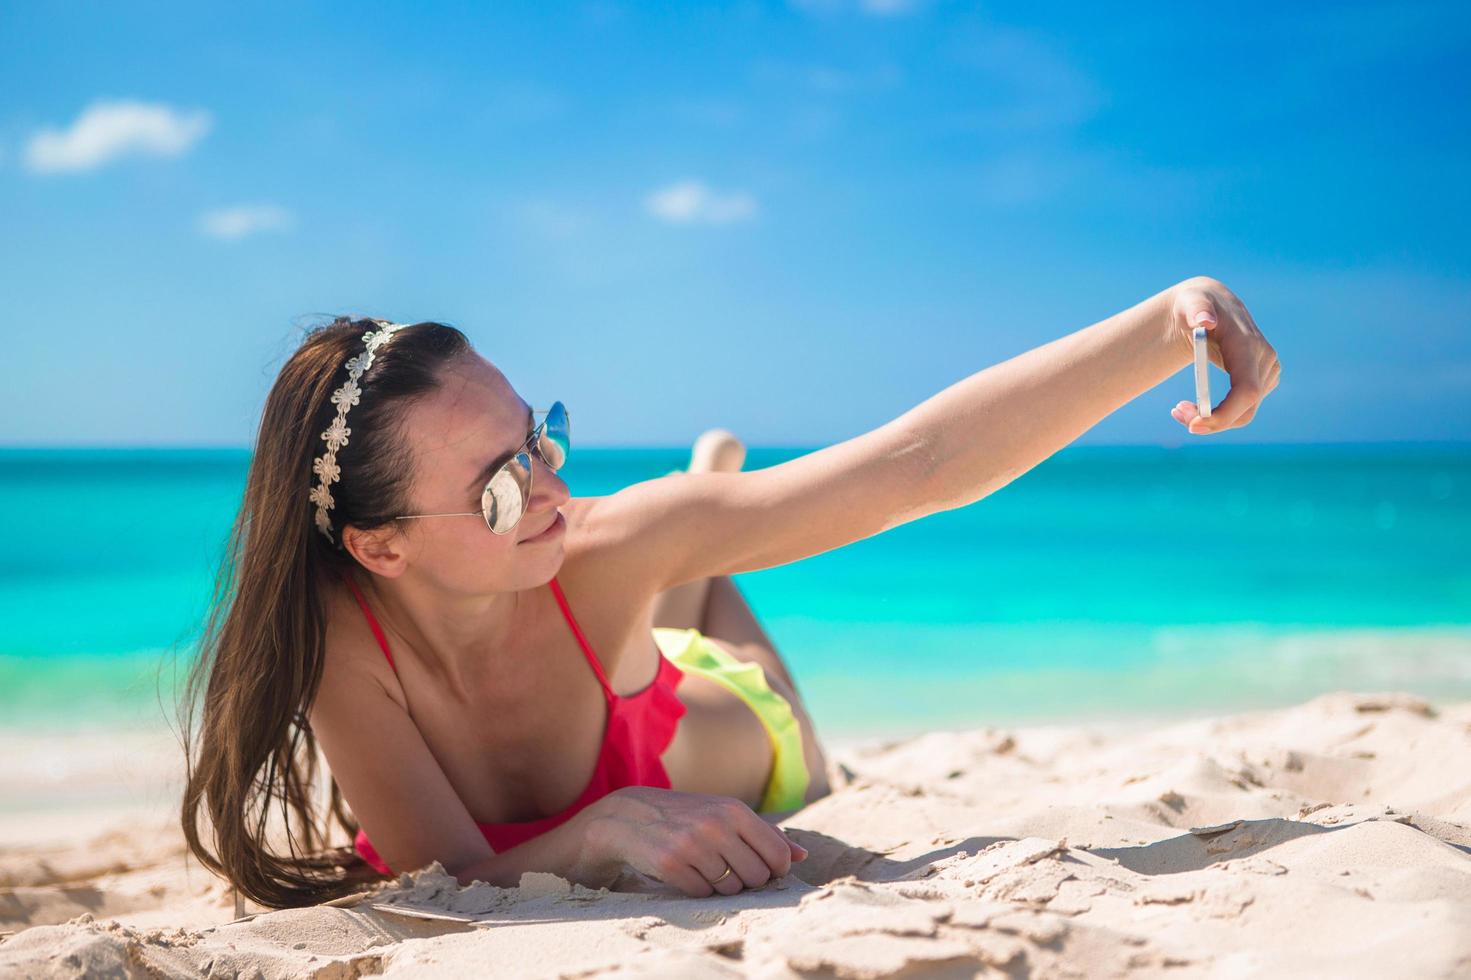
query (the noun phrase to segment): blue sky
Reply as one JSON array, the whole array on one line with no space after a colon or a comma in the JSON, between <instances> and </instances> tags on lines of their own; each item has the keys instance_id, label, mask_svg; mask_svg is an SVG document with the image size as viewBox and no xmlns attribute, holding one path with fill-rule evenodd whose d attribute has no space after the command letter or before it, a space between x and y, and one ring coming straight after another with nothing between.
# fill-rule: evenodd
<instances>
[{"instance_id":1,"label":"blue sky","mask_svg":"<svg viewBox=\"0 0 1471 980\"><path fill-rule=\"evenodd\" d=\"M896 0L782 4L457 3L453 4L7 4L0 8L0 269L8 382L0 394L0 445L249 445L270 380L308 321L340 312L455 323L537 408L559 397L574 411L580 445L675 446L716 425L763 446L821 446L879 426L962 377L1099 320L1193 274L1217 276L1241 296L1282 358L1283 380L1248 427L1208 438L1235 442L1466 439L1471 377L1471 254L1465 232L1471 212L1471 9L1462 4L1047 5L1047 10ZM1167 412L1194 391L1185 371L1088 430L1079 444L1194 442Z\"/></svg>"}]
</instances>

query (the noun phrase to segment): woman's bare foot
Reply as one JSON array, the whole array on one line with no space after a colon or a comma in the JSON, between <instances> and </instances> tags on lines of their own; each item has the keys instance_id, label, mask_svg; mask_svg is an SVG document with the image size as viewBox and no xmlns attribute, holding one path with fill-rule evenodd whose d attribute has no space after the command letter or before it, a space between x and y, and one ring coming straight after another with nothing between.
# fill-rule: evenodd
<instances>
[{"instance_id":1,"label":"woman's bare foot","mask_svg":"<svg viewBox=\"0 0 1471 980\"><path fill-rule=\"evenodd\" d=\"M744 462L746 451L744 444L732 433L723 429L710 429L701 434L693 445L688 472L735 472L740 470Z\"/></svg>"},{"instance_id":2,"label":"woman's bare foot","mask_svg":"<svg viewBox=\"0 0 1471 980\"><path fill-rule=\"evenodd\" d=\"M683 584L667 590L655 598L653 606L653 625L677 628L699 628L703 621L710 580L706 578ZM691 458L685 472L735 472L741 470L746 453L745 445L730 431L716 428L707 430L698 437L692 447Z\"/></svg>"}]
</instances>

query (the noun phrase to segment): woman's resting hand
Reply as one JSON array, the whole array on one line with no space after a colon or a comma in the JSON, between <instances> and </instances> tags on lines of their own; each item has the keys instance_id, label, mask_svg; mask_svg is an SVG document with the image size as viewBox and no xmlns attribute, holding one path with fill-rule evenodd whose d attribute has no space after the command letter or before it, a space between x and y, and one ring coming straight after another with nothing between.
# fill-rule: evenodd
<instances>
[{"instance_id":1,"label":"woman's resting hand","mask_svg":"<svg viewBox=\"0 0 1471 980\"><path fill-rule=\"evenodd\" d=\"M619 863L696 897L706 897L717 891L728 896L788 873L792 861L805 859L807 852L737 798L636 786L617 789L588 807L598 811L588 837L606 860ZM711 885L729 866L733 872Z\"/></svg>"},{"instance_id":2,"label":"woman's resting hand","mask_svg":"<svg viewBox=\"0 0 1471 980\"><path fill-rule=\"evenodd\" d=\"M1222 283L1209 277L1195 277L1174 286L1171 330L1193 359L1192 329L1197 325L1206 327L1210 361L1227 372L1230 378L1230 391L1208 418L1201 418L1195 402L1184 399L1170 413L1193 434L1206 434L1245 426L1250 422L1263 399L1278 385L1280 365L1274 348L1267 341L1240 299Z\"/></svg>"}]
</instances>

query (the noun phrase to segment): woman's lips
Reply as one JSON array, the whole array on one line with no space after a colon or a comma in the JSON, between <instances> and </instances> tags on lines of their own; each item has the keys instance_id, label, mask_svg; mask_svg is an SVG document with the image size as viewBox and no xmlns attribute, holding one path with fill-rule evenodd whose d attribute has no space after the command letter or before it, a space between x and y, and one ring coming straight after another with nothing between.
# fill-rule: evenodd
<instances>
[{"instance_id":1,"label":"woman's lips","mask_svg":"<svg viewBox=\"0 0 1471 980\"><path fill-rule=\"evenodd\" d=\"M556 536L565 526L565 519L562 513L558 512L554 521L546 529L530 538L524 539L521 543L525 544L538 542L549 539Z\"/></svg>"}]
</instances>

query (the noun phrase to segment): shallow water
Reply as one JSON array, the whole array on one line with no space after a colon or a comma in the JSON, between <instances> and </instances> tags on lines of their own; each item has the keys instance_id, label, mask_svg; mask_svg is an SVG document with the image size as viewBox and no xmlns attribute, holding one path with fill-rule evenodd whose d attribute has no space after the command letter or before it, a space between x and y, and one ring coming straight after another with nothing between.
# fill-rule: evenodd
<instances>
[{"instance_id":1,"label":"shallow water","mask_svg":"<svg viewBox=\"0 0 1471 980\"><path fill-rule=\"evenodd\" d=\"M1178 449L1080 446L1065 450L985 499L794 564L735 577L787 661L820 727L840 733L1275 706L1333 689L1404 689L1441 701L1471 696L1471 446L1451 445L1224 446L1203 439ZM213 566L238 503L249 456L244 450L4 450L0 452L0 506L7 518L0 566L0 724L43 728L148 723L171 692L168 650L186 658L211 592ZM686 464L687 450L578 449L562 472L575 495L603 495ZM799 450L751 449L746 469L776 465Z\"/></svg>"}]
</instances>

